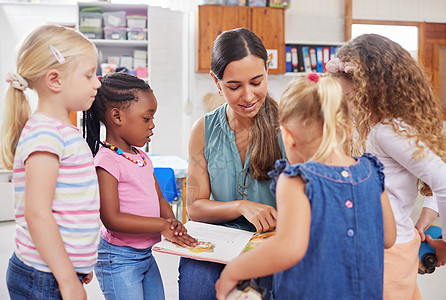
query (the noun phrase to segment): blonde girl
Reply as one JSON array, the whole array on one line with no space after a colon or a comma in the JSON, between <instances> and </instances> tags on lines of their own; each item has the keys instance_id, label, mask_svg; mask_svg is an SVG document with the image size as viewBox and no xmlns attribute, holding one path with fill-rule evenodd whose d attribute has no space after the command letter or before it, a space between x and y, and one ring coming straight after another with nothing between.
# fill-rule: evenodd
<instances>
[{"instance_id":1,"label":"blonde girl","mask_svg":"<svg viewBox=\"0 0 446 300\"><path fill-rule=\"evenodd\" d=\"M5 106L1 139L1 162L3 167L14 170L15 251L10 260L6 278L11 299L87 299L82 283L90 282L96 261L99 238L99 198L97 178L91 153L87 144L70 121L70 112L86 110L91 106L100 84L96 76L97 55L95 46L78 32L61 26L47 25L36 28L26 39L17 54L17 73L7 75L7 80L10 84L5 97ZM38 103L36 111L32 114L25 92L28 87L38 93Z\"/></svg>"},{"instance_id":2,"label":"blonde girl","mask_svg":"<svg viewBox=\"0 0 446 300\"><path fill-rule=\"evenodd\" d=\"M273 180L271 187L276 196L278 213L276 235L254 249L240 256L225 267L216 285L217 299L223 299L239 280L274 274L272 293L275 299L382 299L383 251L394 243L395 235L395 224L384 186L383 166L376 157L368 154L361 157L352 158L343 152L343 143L351 136L352 126L340 84L335 78L320 78L315 74L310 74L308 78L303 76L295 79L286 87L279 104L279 119L288 161L282 160L276 161L276 170L269 173Z\"/></svg>"},{"instance_id":3,"label":"blonde girl","mask_svg":"<svg viewBox=\"0 0 446 300\"><path fill-rule=\"evenodd\" d=\"M397 224L397 238L394 247L385 251L384 299L422 299L416 283L418 264L418 251L421 240L425 240L424 231L440 213L442 220L443 232L446 232L446 139L443 133L443 120L438 100L425 73L409 53L398 44L387 38L376 34L365 34L354 39L340 49L337 59L330 62L327 69L340 78L344 90L355 113L355 120L358 136L354 149L356 153L366 151L376 155L385 166L386 186ZM426 197L421 215L415 226L410 216L418 195L418 181L423 181L422 194L429 195L432 191L435 197ZM446 239L444 234L442 240L425 239L437 249L438 266L444 265L446 261Z\"/></svg>"}]
</instances>

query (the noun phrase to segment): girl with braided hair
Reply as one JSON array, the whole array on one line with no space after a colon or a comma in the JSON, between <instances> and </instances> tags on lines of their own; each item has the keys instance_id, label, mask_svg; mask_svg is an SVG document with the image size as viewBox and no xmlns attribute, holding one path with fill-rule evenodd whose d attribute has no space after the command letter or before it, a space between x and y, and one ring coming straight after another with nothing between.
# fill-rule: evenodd
<instances>
[{"instance_id":1,"label":"girl with braided hair","mask_svg":"<svg viewBox=\"0 0 446 300\"><path fill-rule=\"evenodd\" d=\"M162 234L166 239L184 246L193 246L196 241L187 232L180 222L176 220L169 204L163 196L154 174L154 169L149 157L137 148L145 145L153 134L154 118L157 108L157 101L151 88L145 81L126 73L112 73L101 78L101 84L92 107L84 113L84 135L93 153L99 183L100 199L100 215L103 224L98 252L98 261L95 270L102 291L106 299L164 299L164 288L157 264L151 252L151 247L160 240ZM100 141L100 122L106 126L106 141Z\"/></svg>"}]
</instances>

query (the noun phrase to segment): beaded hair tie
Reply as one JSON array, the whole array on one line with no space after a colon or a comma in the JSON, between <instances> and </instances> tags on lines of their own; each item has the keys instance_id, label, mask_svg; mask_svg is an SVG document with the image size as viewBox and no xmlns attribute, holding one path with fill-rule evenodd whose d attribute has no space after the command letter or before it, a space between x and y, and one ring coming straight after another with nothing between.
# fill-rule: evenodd
<instances>
[{"instance_id":1,"label":"beaded hair tie","mask_svg":"<svg viewBox=\"0 0 446 300\"><path fill-rule=\"evenodd\" d=\"M126 155L123 150L105 141L104 141L103 145L108 148L114 151L119 155L123 156L124 157L133 163L143 167L148 164L147 163L146 158L142 155L140 150L132 146L132 150L138 154L142 158L142 162L141 160L135 160L132 158Z\"/></svg>"}]
</instances>

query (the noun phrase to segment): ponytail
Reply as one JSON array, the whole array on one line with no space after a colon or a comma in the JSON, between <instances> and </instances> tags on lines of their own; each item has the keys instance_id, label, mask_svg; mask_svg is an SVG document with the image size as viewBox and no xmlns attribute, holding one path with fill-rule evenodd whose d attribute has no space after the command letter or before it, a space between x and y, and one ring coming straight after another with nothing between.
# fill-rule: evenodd
<instances>
[{"instance_id":1,"label":"ponytail","mask_svg":"<svg viewBox=\"0 0 446 300\"><path fill-rule=\"evenodd\" d=\"M323 119L323 130L321 143L318 149L311 159L314 160L324 160L331 152L339 152L341 148L338 146L345 143L348 137L348 133L347 130L349 127L348 109L346 101L344 99L342 88L337 80L331 77L326 77L319 80L317 87L317 93L319 96L321 111L321 115Z\"/></svg>"},{"instance_id":2,"label":"ponytail","mask_svg":"<svg viewBox=\"0 0 446 300\"><path fill-rule=\"evenodd\" d=\"M100 139L100 127L101 127L99 119L96 115L94 106L97 105L96 99L93 104L89 110L83 112L83 136L86 141L94 157L98 151L101 144Z\"/></svg>"},{"instance_id":3,"label":"ponytail","mask_svg":"<svg viewBox=\"0 0 446 300\"><path fill-rule=\"evenodd\" d=\"M24 126L31 114L31 109L27 98L22 90L17 89L10 85L7 90L5 97L3 119L3 125L1 130L0 145L0 161L3 168L10 170L13 168L14 156L20 136Z\"/></svg>"},{"instance_id":4,"label":"ponytail","mask_svg":"<svg viewBox=\"0 0 446 300\"><path fill-rule=\"evenodd\" d=\"M304 76L299 77L292 81L285 89L282 95L279 107L279 118L280 124L284 124L297 121L301 122L310 121L320 122L323 126L321 142L316 152L309 160L316 160L323 161L329 155L334 152L338 152L342 151L340 146L346 142L349 136L348 131L351 126L348 108L341 86L337 79L332 77L319 77L313 73L308 78Z\"/></svg>"}]
</instances>

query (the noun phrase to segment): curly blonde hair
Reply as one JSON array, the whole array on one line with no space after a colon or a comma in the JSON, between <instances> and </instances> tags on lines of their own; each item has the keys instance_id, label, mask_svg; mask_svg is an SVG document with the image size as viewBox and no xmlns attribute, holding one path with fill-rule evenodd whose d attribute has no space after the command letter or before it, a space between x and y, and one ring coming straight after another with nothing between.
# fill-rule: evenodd
<instances>
[{"instance_id":1,"label":"curly blonde hair","mask_svg":"<svg viewBox=\"0 0 446 300\"><path fill-rule=\"evenodd\" d=\"M443 132L443 122L441 110L437 96L434 92L430 82L423 70L410 54L397 43L385 37L375 34L364 34L349 42L340 49L337 55L342 62L353 62L356 66L353 75L339 73L337 74L353 81L353 104L356 110L355 117L358 139L355 143L353 150L355 154L365 151L365 142L372 126L377 123L390 124L398 135L415 139L416 149L413 154L413 159L421 159L424 155L424 147L428 148L446 162L446 138Z\"/></svg>"}]
</instances>

